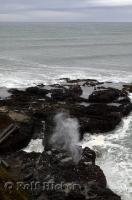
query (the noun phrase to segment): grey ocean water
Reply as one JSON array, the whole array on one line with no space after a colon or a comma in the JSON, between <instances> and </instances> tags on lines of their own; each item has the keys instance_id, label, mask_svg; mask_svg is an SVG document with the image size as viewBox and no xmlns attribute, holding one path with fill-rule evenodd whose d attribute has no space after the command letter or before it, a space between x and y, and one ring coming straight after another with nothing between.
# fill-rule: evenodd
<instances>
[{"instance_id":1,"label":"grey ocean water","mask_svg":"<svg viewBox=\"0 0 132 200\"><path fill-rule=\"evenodd\" d=\"M19 23L0 23L0 82L1 86L12 87L25 87L42 82L46 84L55 82L60 78L66 77L75 78L94 78L103 81L103 80L118 82L132 82L132 23ZM132 200L132 119L131 115L124 119L122 123L114 132L107 135L91 136L87 135L83 142L84 147L87 145L102 153L97 162L103 169L107 177L108 182L108 186L120 195L121 195L123 200Z\"/></svg>"},{"instance_id":2,"label":"grey ocean water","mask_svg":"<svg viewBox=\"0 0 132 200\"><path fill-rule=\"evenodd\" d=\"M94 23L34 23L26 24L22 23L20 24L14 23L8 24L0 23L0 80L2 85L10 87L15 86L25 86L40 82L44 82L46 83L54 80L60 77L67 77L76 78L80 77L85 78L89 77L101 80L123 81L130 82L132 79L132 69L131 65L132 61L132 23L102 23L98 24Z\"/></svg>"}]
</instances>

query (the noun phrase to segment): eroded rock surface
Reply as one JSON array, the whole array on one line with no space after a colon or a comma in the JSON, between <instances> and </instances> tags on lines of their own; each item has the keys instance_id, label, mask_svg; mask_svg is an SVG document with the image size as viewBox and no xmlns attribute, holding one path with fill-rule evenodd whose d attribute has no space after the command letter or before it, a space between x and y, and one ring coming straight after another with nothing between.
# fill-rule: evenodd
<instances>
[{"instance_id":1,"label":"eroded rock surface","mask_svg":"<svg viewBox=\"0 0 132 200\"><path fill-rule=\"evenodd\" d=\"M128 86L115 87L111 87L111 83L104 83L87 79L79 80L62 79L62 83L53 85L46 86L42 84L37 86L28 88L24 90L13 89L9 89L10 97L0 100L0 138L5 129L12 124L17 126L18 128L11 132L0 144L0 153L1 159L5 160L10 166L10 173L19 181L29 185L27 190L30 194L31 199L42 200L40 199L50 200L54 199L59 200L86 199L93 200L120 200L120 197L107 188L107 182L104 174L100 167L96 165L96 153L88 148L81 150L81 154L79 162L75 163L70 153L65 149L55 148L49 142L56 126L54 119L55 115L60 112L68 113L71 118L78 120L80 137L80 141L82 139L84 134L88 132L92 134L103 133L108 134L121 122L122 118L130 113L132 109L132 105L129 98L128 91L129 90ZM28 145L31 139L42 139L45 151L42 153L28 153L24 152L24 148ZM34 184L37 182L37 188L30 188L32 180ZM51 183L53 187L48 189L44 187L44 184L49 184ZM65 188L69 183L71 187ZM76 188L72 188L75 184Z\"/></svg>"}]
</instances>

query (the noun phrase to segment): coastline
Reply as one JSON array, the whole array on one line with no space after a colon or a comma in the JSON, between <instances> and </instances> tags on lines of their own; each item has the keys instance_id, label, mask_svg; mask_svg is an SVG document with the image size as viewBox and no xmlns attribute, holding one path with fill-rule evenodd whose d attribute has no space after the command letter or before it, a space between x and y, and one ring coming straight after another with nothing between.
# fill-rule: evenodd
<instances>
[{"instance_id":1,"label":"coastline","mask_svg":"<svg viewBox=\"0 0 132 200\"><path fill-rule=\"evenodd\" d=\"M65 143L60 146L64 148L56 148L61 144L58 142L59 138L57 135L57 147L49 142L54 132L57 123L63 125L61 128L69 137L72 142L71 132L79 133L79 140L80 142L87 132L92 135L102 133L107 135L111 131L115 129L121 122L124 117L129 115L132 110L132 104L130 100L128 91L132 91L132 84L125 85L119 84L116 85L110 82L100 82L96 80L86 79L71 80L66 78L61 80L60 79L60 84L46 85L41 84L34 87L29 87L23 90L15 89L8 89L8 96L3 97L0 101L0 116L1 114L0 128L1 132L12 123L17 125L19 130L12 131L10 135L1 144L0 149L1 159L5 160L10 165L10 170L17 180L29 185L28 191L32 198L40 199L46 195L45 199L74 199L76 198L85 200L87 195L91 199L103 199L116 200L121 199L118 195L114 194L111 190L107 188L107 182L104 174L100 167L93 163L93 150L86 150L82 148L80 158L77 163L74 162L73 155L69 149L71 142L67 143L69 148L65 148ZM45 182L51 182L55 185L64 182L65 184L72 183L81 185L81 189L73 190L66 192L62 188L56 191L54 187L49 189L49 191L43 190L42 185L37 188L30 188L32 180L40 183ZM40 140L43 144L37 143L34 145L40 145L40 148L44 147L44 151L40 152L27 152L23 150L30 145L31 139L34 146L33 141ZM54 119L57 113L64 113L65 117L59 121L55 122ZM76 149L76 138L74 138L74 146L72 143L72 148ZM69 120L69 124L65 127L64 120ZM86 193L85 186L88 190ZM73 130L68 128L71 126ZM73 122L75 126L72 126Z\"/></svg>"}]
</instances>

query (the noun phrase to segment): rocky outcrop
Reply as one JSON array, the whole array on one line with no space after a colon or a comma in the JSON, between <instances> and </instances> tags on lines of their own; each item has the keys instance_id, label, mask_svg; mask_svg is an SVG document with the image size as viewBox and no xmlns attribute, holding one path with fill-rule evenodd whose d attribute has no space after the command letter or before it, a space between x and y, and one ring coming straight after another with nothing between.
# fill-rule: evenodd
<instances>
[{"instance_id":1,"label":"rocky outcrop","mask_svg":"<svg viewBox=\"0 0 132 200\"><path fill-rule=\"evenodd\" d=\"M57 89L53 89L51 95L51 97L53 101L74 101L74 102L78 100L78 102L82 93L82 89L81 89L80 85L76 84L75 85L71 85L67 88L63 87L62 89L62 87Z\"/></svg>"},{"instance_id":2,"label":"rocky outcrop","mask_svg":"<svg viewBox=\"0 0 132 200\"><path fill-rule=\"evenodd\" d=\"M115 194L109 189L107 188L107 184L105 176L102 170L96 165L92 163L93 158L91 156L91 151L87 149L83 149L82 157L79 163L75 164L70 156L67 152L53 149L49 150L51 151L46 151L41 154L37 153L32 153L28 154L22 151L6 157L6 161L10 164L11 168L19 174L20 188L23 189L25 185L30 186L28 191L32 199L48 199L50 200L55 199L59 200L60 199L64 200L71 199L82 199L86 200L89 197L90 200L95 199L99 199L104 200L108 199L113 200L120 200L120 197ZM32 188L30 187L32 182Z\"/></svg>"},{"instance_id":3,"label":"rocky outcrop","mask_svg":"<svg viewBox=\"0 0 132 200\"><path fill-rule=\"evenodd\" d=\"M129 85L123 85L124 89L130 92L131 94L132 92L132 84L127 84Z\"/></svg>"},{"instance_id":4,"label":"rocky outcrop","mask_svg":"<svg viewBox=\"0 0 132 200\"><path fill-rule=\"evenodd\" d=\"M127 92L123 91L113 88L106 88L98 91L94 91L89 97L89 102L92 103L110 103L115 101L119 98L122 98L127 97Z\"/></svg>"},{"instance_id":5,"label":"rocky outcrop","mask_svg":"<svg viewBox=\"0 0 132 200\"><path fill-rule=\"evenodd\" d=\"M31 138L33 133L33 124L31 123L22 123L18 128L17 130L16 130L7 138L0 144L0 154L6 154L14 152L19 150L27 146L30 141Z\"/></svg>"},{"instance_id":6,"label":"rocky outcrop","mask_svg":"<svg viewBox=\"0 0 132 200\"><path fill-rule=\"evenodd\" d=\"M128 88L122 87L119 89L112 87L107 84L93 80L78 79L78 80L63 79L60 84L46 86L42 84L37 86L28 88L24 90L12 89L8 91L11 95L10 97L0 100L0 137L3 138L2 134L5 134L5 129L12 124L19 127L11 132L11 134L7 134L5 138L0 144L0 155L10 166L10 170L17 180L29 185L28 190L32 199L40 200L41 199L50 200L54 199L59 200L77 199L102 200L120 200L120 197L107 188L107 182L104 174L100 167L96 165L96 155L94 151L88 148L88 147L81 151L79 162L75 163L70 153L63 149L59 149L52 146L49 142L54 130L55 126L54 118L57 113L62 112L68 113L68 114L72 119L76 118L79 123L79 127L80 139L82 139L84 134L88 132L92 134L103 133L108 134L121 122L122 118L130 113L132 109L132 105L129 98L128 92ZM42 139L45 150L43 153L27 153L22 151L29 143L31 139ZM30 188L30 184L33 180L38 183L38 188ZM44 183L52 183L54 187L48 189L43 186ZM71 188L64 188L70 183ZM74 189L73 186L77 186Z\"/></svg>"},{"instance_id":7,"label":"rocky outcrop","mask_svg":"<svg viewBox=\"0 0 132 200\"><path fill-rule=\"evenodd\" d=\"M95 80L79 80L81 79L75 80L63 79L64 83L53 85L48 86L40 85L33 87L27 88L26 90L10 89L11 97L0 101L0 105L1 115L3 112L7 116L12 120L18 124L20 128L20 132L23 132L22 128L29 131L24 131L20 146L21 147L28 143L33 134L32 128L35 124L36 127L40 129L41 121L45 121L46 130L45 130L47 137L50 137L54 128L53 119L56 113L63 111L68 112L73 117L78 119L80 124L80 138L83 138L83 135L87 132L92 134L97 133L106 133L113 130L121 121L122 117L126 116L130 113L132 109L132 105L128 96L127 92L124 88L122 89L113 88L109 87L107 82L107 87L102 83ZM23 139L26 138L27 142ZM87 92L90 95L86 95ZM18 140L18 135L16 140ZM27 121L24 120L27 118ZM10 121L9 119L6 121Z\"/></svg>"},{"instance_id":8,"label":"rocky outcrop","mask_svg":"<svg viewBox=\"0 0 132 200\"><path fill-rule=\"evenodd\" d=\"M29 195L27 195L26 191L22 191L17 188L17 184L13 177L12 177L10 172L5 169L4 167L0 166L0 199L3 200L8 200L6 199L13 200L15 199L20 200L27 200L29 199ZM13 189L12 187L13 185Z\"/></svg>"},{"instance_id":9,"label":"rocky outcrop","mask_svg":"<svg viewBox=\"0 0 132 200\"><path fill-rule=\"evenodd\" d=\"M33 120L32 120L28 117L27 116L16 112L11 111L7 113L1 113L0 116L0 154L5 154L17 151L18 150L22 149L22 148L27 146L33 134L33 129L34 125Z\"/></svg>"}]
</instances>

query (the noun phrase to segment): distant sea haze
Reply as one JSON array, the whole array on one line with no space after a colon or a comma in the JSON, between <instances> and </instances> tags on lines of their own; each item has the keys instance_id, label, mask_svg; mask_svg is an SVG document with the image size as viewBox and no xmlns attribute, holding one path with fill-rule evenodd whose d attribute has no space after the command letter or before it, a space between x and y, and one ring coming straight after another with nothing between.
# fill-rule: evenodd
<instances>
[{"instance_id":1,"label":"distant sea haze","mask_svg":"<svg viewBox=\"0 0 132 200\"><path fill-rule=\"evenodd\" d=\"M1 86L14 87L26 87L35 83L50 83L56 82L56 79L65 77L76 78L94 78L100 80L105 80L117 82L132 82L132 23L0 23L0 78Z\"/></svg>"}]
</instances>

